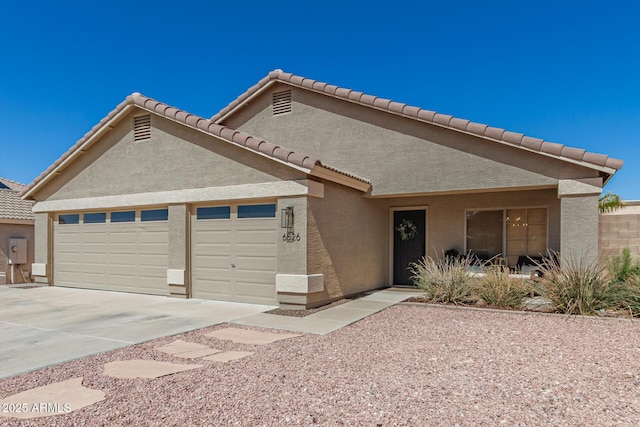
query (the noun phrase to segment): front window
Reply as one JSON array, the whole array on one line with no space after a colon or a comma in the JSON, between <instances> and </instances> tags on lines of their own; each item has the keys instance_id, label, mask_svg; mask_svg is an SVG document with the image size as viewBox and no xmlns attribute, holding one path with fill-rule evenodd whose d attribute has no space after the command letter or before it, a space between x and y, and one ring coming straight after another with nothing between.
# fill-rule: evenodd
<instances>
[{"instance_id":1,"label":"front window","mask_svg":"<svg viewBox=\"0 0 640 427\"><path fill-rule=\"evenodd\" d=\"M547 251L547 208L521 208L519 209L482 210L473 210L467 211L467 224L466 249L482 260L487 260L497 256L505 258L509 266L515 266L524 257L537 257L545 255Z\"/></svg>"}]
</instances>

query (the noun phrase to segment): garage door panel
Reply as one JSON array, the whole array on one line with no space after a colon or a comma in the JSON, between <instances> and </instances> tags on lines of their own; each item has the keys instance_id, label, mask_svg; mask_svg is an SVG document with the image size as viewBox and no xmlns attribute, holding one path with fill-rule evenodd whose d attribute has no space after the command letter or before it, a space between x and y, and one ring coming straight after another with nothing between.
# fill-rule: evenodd
<instances>
[{"instance_id":1,"label":"garage door panel","mask_svg":"<svg viewBox=\"0 0 640 427\"><path fill-rule=\"evenodd\" d=\"M276 259L272 257L254 257L238 256L237 265L238 271L243 272L257 272L274 273L276 266Z\"/></svg>"},{"instance_id":2,"label":"garage door panel","mask_svg":"<svg viewBox=\"0 0 640 427\"><path fill-rule=\"evenodd\" d=\"M231 241L231 230L200 230L194 234L195 242L199 244L210 244L225 245L229 245Z\"/></svg>"},{"instance_id":3,"label":"garage door panel","mask_svg":"<svg viewBox=\"0 0 640 427\"><path fill-rule=\"evenodd\" d=\"M232 263L232 257L227 253L222 254L198 255L195 255L195 261L199 267L205 269L210 268L221 268L228 269Z\"/></svg>"},{"instance_id":4,"label":"garage door panel","mask_svg":"<svg viewBox=\"0 0 640 427\"><path fill-rule=\"evenodd\" d=\"M168 263L168 259L167 255L159 253L157 254L149 253L144 254L139 254L138 258L140 264L147 266L151 266L156 267L164 266L165 268Z\"/></svg>"},{"instance_id":5,"label":"garage door panel","mask_svg":"<svg viewBox=\"0 0 640 427\"><path fill-rule=\"evenodd\" d=\"M269 304L273 303L273 290L271 286L260 284L245 282L237 282L237 293L236 297L239 302L250 302L265 303Z\"/></svg>"},{"instance_id":6,"label":"garage door panel","mask_svg":"<svg viewBox=\"0 0 640 427\"><path fill-rule=\"evenodd\" d=\"M276 232L273 230L265 230L261 229L259 230L238 230L237 241L239 245L264 245L271 246L275 244L276 240Z\"/></svg>"},{"instance_id":7,"label":"garage door panel","mask_svg":"<svg viewBox=\"0 0 640 427\"><path fill-rule=\"evenodd\" d=\"M164 244L168 242L168 233L163 230L151 229L148 230L142 230L139 234L138 232L140 244L144 245L151 244Z\"/></svg>"}]
</instances>

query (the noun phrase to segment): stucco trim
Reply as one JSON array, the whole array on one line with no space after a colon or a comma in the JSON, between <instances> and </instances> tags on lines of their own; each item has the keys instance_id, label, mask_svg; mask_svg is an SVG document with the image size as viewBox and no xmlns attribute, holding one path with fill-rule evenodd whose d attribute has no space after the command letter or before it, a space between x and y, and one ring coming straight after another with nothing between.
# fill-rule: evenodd
<instances>
[{"instance_id":1,"label":"stucco trim","mask_svg":"<svg viewBox=\"0 0 640 427\"><path fill-rule=\"evenodd\" d=\"M296 181L287 181L234 185L230 186L166 191L86 198L43 201L35 203L33 212L53 212L98 209L104 209L175 204L246 199L297 196L312 195L317 196L323 184L315 182L311 185L311 191L308 180L300 180Z\"/></svg>"},{"instance_id":2,"label":"stucco trim","mask_svg":"<svg viewBox=\"0 0 640 427\"><path fill-rule=\"evenodd\" d=\"M185 277L186 279L186 271L183 269L167 269L167 285L180 285L184 286L186 282Z\"/></svg>"},{"instance_id":3,"label":"stucco trim","mask_svg":"<svg viewBox=\"0 0 640 427\"><path fill-rule=\"evenodd\" d=\"M276 291L280 293L287 293L306 294L324 291L324 274L318 274L306 275L300 274L276 274Z\"/></svg>"},{"instance_id":4,"label":"stucco trim","mask_svg":"<svg viewBox=\"0 0 640 427\"><path fill-rule=\"evenodd\" d=\"M558 197L577 197L595 195L600 195L602 191L602 178L587 178L589 179L567 180L560 180L558 186Z\"/></svg>"},{"instance_id":5,"label":"stucco trim","mask_svg":"<svg viewBox=\"0 0 640 427\"><path fill-rule=\"evenodd\" d=\"M370 183L357 180L350 179L342 174L331 168L328 168L321 165L316 165L310 172L311 175L319 178L326 179L330 181L356 189L363 192L368 192L371 187Z\"/></svg>"},{"instance_id":6,"label":"stucco trim","mask_svg":"<svg viewBox=\"0 0 640 427\"><path fill-rule=\"evenodd\" d=\"M47 264L45 263L32 263L31 272L33 276L47 277Z\"/></svg>"}]
</instances>

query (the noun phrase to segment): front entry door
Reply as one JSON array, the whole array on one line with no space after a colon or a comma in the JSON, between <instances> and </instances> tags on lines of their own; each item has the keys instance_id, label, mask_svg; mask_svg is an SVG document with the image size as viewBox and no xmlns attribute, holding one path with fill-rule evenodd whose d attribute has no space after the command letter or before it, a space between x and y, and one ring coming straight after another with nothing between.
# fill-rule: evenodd
<instances>
[{"instance_id":1,"label":"front entry door","mask_svg":"<svg viewBox=\"0 0 640 427\"><path fill-rule=\"evenodd\" d=\"M418 262L425 254L426 224L426 212L423 208L422 210L402 210L394 211L393 218L393 285L413 285L411 278L412 275L408 268L412 262Z\"/></svg>"}]
</instances>

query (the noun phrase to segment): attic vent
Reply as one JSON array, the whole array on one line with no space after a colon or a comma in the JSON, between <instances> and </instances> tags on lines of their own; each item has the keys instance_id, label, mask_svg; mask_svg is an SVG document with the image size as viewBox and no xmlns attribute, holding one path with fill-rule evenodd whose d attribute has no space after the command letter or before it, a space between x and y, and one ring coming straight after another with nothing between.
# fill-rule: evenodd
<instances>
[{"instance_id":1,"label":"attic vent","mask_svg":"<svg viewBox=\"0 0 640 427\"><path fill-rule=\"evenodd\" d=\"M286 91L273 93L272 98L272 106L273 116L291 112L292 111L291 98L291 89Z\"/></svg>"},{"instance_id":2,"label":"attic vent","mask_svg":"<svg viewBox=\"0 0 640 427\"><path fill-rule=\"evenodd\" d=\"M150 115L134 117L134 141L146 140L151 138L151 124Z\"/></svg>"}]
</instances>

